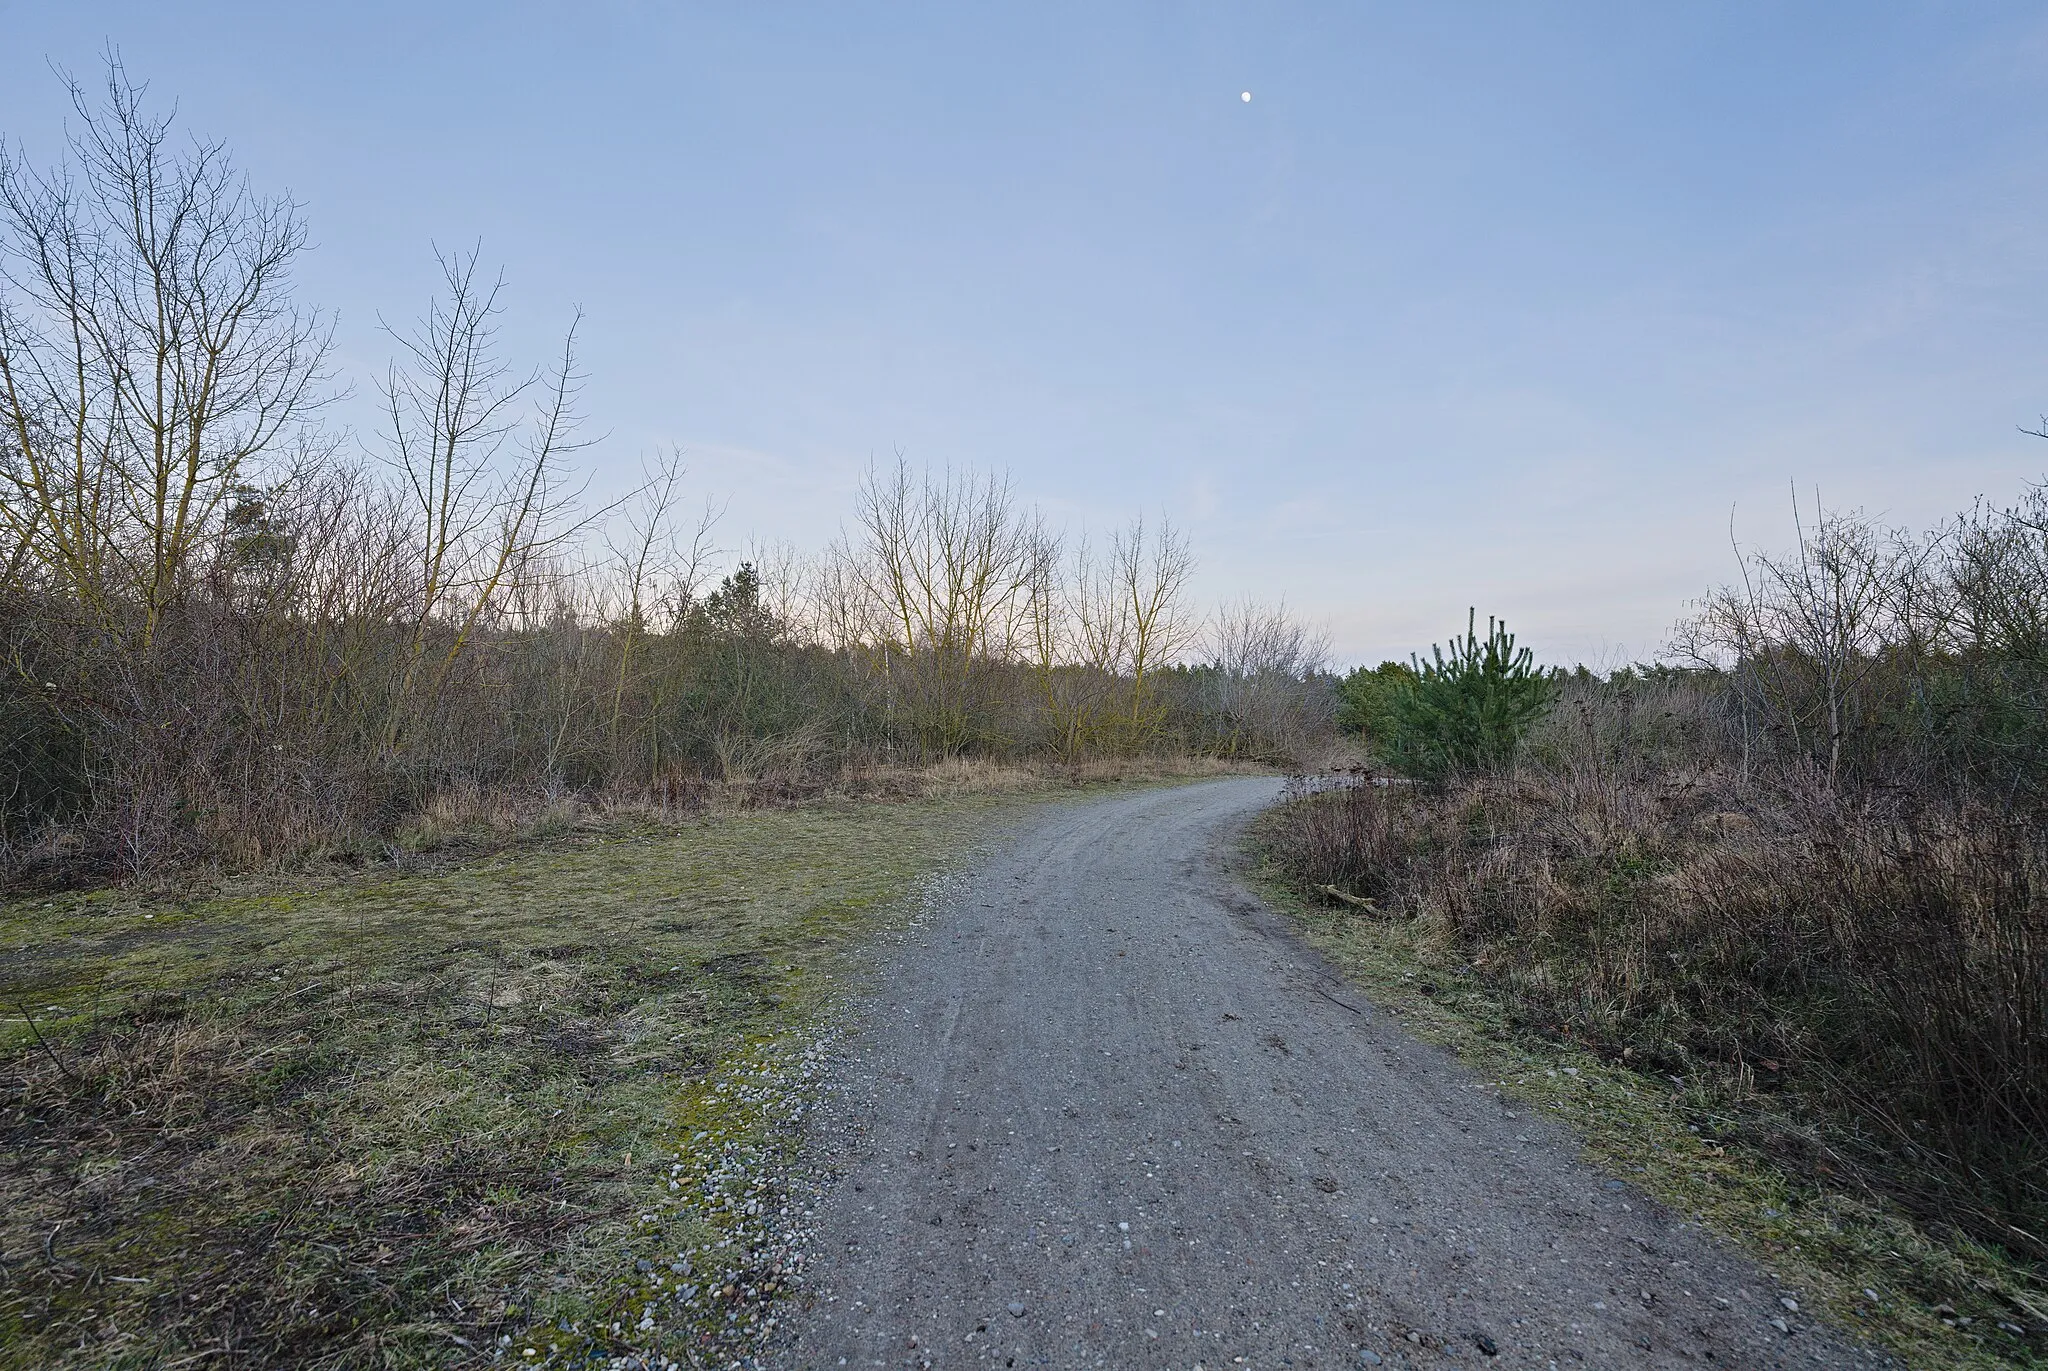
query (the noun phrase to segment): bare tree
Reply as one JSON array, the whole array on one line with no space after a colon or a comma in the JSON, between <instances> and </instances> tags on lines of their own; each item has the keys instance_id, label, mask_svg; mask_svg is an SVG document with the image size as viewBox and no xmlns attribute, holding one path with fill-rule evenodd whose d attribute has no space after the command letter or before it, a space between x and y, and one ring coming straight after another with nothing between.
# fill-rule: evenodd
<instances>
[{"instance_id":1,"label":"bare tree","mask_svg":"<svg viewBox=\"0 0 2048 1371\"><path fill-rule=\"evenodd\" d=\"M625 516L625 538L607 540L616 571L619 599L615 612L618 663L611 704L611 737L615 763L621 750L627 695L647 639L657 618L666 620L664 627L673 628L687 615L713 555L712 533L723 511L707 500L687 538L676 524L685 469L680 448L672 448L649 462L640 490L630 497Z\"/></svg>"},{"instance_id":2,"label":"bare tree","mask_svg":"<svg viewBox=\"0 0 2048 1371\"><path fill-rule=\"evenodd\" d=\"M402 351L384 378L386 460L398 474L408 507L417 577L410 617L410 647L396 694L412 699L431 655L436 662L424 685L427 699L435 698L477 629L534 560L571 540L589 521L564 518L579 493L564 486L563 459L585 445L574 438L577 385L574 345L578 320L572 321L555 366L516 374L496 350L503 276L486 285L477 274L480 252L439 255L445 289L410 333L386 327ZM394 710L388 744L396 745L404 716ZM520 419L519 402L533 399L531 417Z\"/></svg>"},{"instance_id":3,"label":"bare tree","mask_svg":"<svg viewBox=\"0 0 2048 1371\"><path fill-rule=\"evenodd\" d=\"M291 266L307 243L297 204L255 194L218 141L172 146L170 116L152 116L117 57L109 57L101 102L69 83L77 124L69 135L67 165L40 173L20 153L0 147L0 426L6 430L0 503L9 567L17 576L31 564L105 626L139 610L141 647L148 648L166 611L189 589L195 560L255 463L321 402L329 333L319 314L297 308L288 294Z\"/></svg>"},{"instance_id":4,"label":"bare tree","mask_svg":"<svg viewBox=\"0 0 2048 1371\"><path fill-rule=\"evenodd\" d=\"M1124 666L1128 675L1127 746L1147 746L1157 735L1162 712L1155 697L1153 675L1176 660L1198 639L1200 623L1188 613L1184 595L1195 564L1187 539L1164 520L1149 536L1142 516L1112 539L1109 554L1109 573L1121 603L1127 607L1128 648Z\"/></svg>"},{"instance_id":5,"label":"bare tree","mask_svg":"<svg viewBox=\"0 0 2048 1371\"><path fill-rule=\"evenodd\" d=\"M1844 748L1866 708L1868 689L1889 658L1919 642L1925 567L1934 547L1855 515L1819 509L1809 525L1795 504L1797 549L1786 557L1739 550L1744 584L1718 589L1680 629L1674 648L1681 658L1731 670L1745 721L1745 755L1748 749L1747 722L1753 715L1786 737L1793 749L1818 751L1825 759L1830 785L1839 777Z\"/></svg>"},{"instance_id":6,"label":"bare tree","mask_svg":"<svg viewBox=\"0 0 2048 1371\"><path fill-rule=\"evenodd\" d=\"M904 702L927 748L956 753L977 729L976 678L989 663L1009 659L1027 624L1033 560L1033 523L1018 509L1007 479L953 472L915 476L901 458L890 471L870 470L857 495L858 543L843 537L833 551L827 586L839 604L828 612L841 635L871 652L893 695Z\"/></svg>"},{"instance_id":7,"label":"bare tree","mask_svg":"<svg viewBox=\"0 0 2048 1371\"><path fill-rule=\"evenodd\" d=\"M1085 534L1074 541L1069 556L1062 541L1040 531L1032 542L1028 597L1028 651L1055 746L1065 756L1093 748L1126 751L1142 749L1156 740L1164 710L1155 690L1158 671L1181 656L1197 637L1198 625L1188 614L1183 596L1194 563L1184 538L1167 524L1150 533L1141 517L1114 535L1101 555Z\"/></svg>"},{"instance_id":8,"label":"bare tree","mask_svg":"<svg viewBox=\"0 0 2048 1371\"><path fill-rule=\"evenodd\" d=\"M1291 616L1284 602L1269 605L1247 599L1224 605L1211 622L1204 638L1206 706L1213 715L1220 735L1217 741L1224 752L1239 753L1289 744L1328 720L1305 716L1309 698L1303 687L1328 667L1328 638Z\"/></svg>"},{"instance_id":9,"label":"bare tree","mask_svg":"<svg viewBox=\"0 0 2048 1371\"><path fill-rule=\"evenodd\" d=\"M779 625L785 638L793 643L814 644L822 640L816 620L816 598L812 584L816 573L815 563L787 541L767 543L756 541L750 543L745 562L754 568L758 579L760 603L772 621Z\"/></svg>"},{"instance_id":10,"label":"bare tree","mask_svg":"<svg viewBox=\"0 0 2048 1371\"><path fill-rule=\"evenodd\" d=\"M1094 704L1099 691L1096 676L1081 663L1073 592L1065 576L1065 540L1040 525L1035 530L1028 550L1026 635L1029 660L1054 753L1072 760L1086 745L1095 715ZM1085 561L1085 543L1076 557Z\"/></svg>"}]
</instances>

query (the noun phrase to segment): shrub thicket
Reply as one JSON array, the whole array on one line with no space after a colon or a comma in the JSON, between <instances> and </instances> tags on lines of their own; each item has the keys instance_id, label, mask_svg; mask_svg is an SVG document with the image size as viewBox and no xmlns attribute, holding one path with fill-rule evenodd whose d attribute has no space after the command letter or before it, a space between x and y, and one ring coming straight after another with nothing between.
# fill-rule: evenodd
<instances>
[{"instance_id":1,"label":"shrub thicket","mask_svg":"<svg viewBox=\"0 0 2048 1371\"><path fill-rule=\"evenodd\" d=\"M1980 508L1918 538L1845 514L1810 522L1791 555L1747 557L1741 584L1710 597L1680 629L1670 666L1549 674L1551 705L1516 753L1498 747L1461 772L1403 752L1398 723L1367 741L1434 784L1350 787L1304 796L1271 830L1275 861L1308 893L1329 886L1421 923L1440 953L1492 985L1525 1025L1593 1046L1656 1075L1674 1074L1720 1098L1768 1144L1800 1165L1864 1180L1925 1215L2037 1261L2048 1257L2048 717L2048 487L2007 509Z\"/></svg>"},{"instance_id":2,"label":"shrub thicket","mask_svg":"<svg viewBox=\"0 0 2048 1371\"><path fill-rule=\"evenodd\" d=\"M1409 664L1388 660L1371 669L1362 665L1345 674L1339 685L1339 700L1333 721L1341 731L1358 739L1365 745L1385 754L1392 725L1392 704L1395 693L1414 678L1414 670Z\"/></svg>"},{"instance_id":3,"label":"shrub thicket","mask_svg":"<svg viewBox=\"0 0 2048 1371\"><path fill-rule=\"evenodd\" d=\"M322 428L321 397L332 393L325 320L295 302L289 276L308 239L296 205L255 193L215 143L178 144L115 66L100 101L79 90L71 164L43 173L0 150L0 876L212 860L237 863L378 839L448 794L552 797L573 790L670 802L717 780L801 779L970 754L1072 761L1194 748L1243 757L1297 756L1326 730L1331 691L1313 647L1280 611L1236 610L1208 624L1187 603L1191 550L1173 528L1137 521L1102 545L1058 537L997 478L896 466L869 474L844 537L812 558L765 553L716 578L708 522L679 519L683 471L673 454L653 463L639 492L617 507L593 511L578 502L575 327L552 363L528 369L506 359L497 334L503 291L469 254L443 259L443 285L381 379L383 426L360 454Z\"/></svg>"}]
</instances>

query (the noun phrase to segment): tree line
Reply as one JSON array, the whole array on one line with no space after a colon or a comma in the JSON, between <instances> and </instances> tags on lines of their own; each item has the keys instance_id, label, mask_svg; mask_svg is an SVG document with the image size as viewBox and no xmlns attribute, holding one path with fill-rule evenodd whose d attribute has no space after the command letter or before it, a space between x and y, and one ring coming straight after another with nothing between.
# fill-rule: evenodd
<instances>
[{"instance_id":1,"label":"tree line","mask_svg":"<svg viewBox=\"0 0 2048 1371\"><path fill-rule=\"evenodd\" d=\"M670 797L698 794L706 781L809 777L968 755L1065 761L1169 751L1275 758L1298 752L1325 733L1334 695L1321 644L1280 609L1247 604L1205 617L1189 603L1194 557L1184 533L1142 518L1100 541L1055 530L998 474L877 464L862 483L843 535L811 556L770 549L718 573L710 513L691 513L681 454L658 454L625 500L593 506L577 464L583 450L576 320L551 359L517 365L499 335L507 287L474 250L440 254L440 291L410 326L388 328L394 356L376 383L378 430L363 442L333 426L332 318L298 300L292 276L310 241L300 205L254 189L220 142L181 140L116 61L98 91L72 83L68 155L47 168L0 149L0 872L256 859L375 838L450 789Z\"/></svg>"}]
</instances>

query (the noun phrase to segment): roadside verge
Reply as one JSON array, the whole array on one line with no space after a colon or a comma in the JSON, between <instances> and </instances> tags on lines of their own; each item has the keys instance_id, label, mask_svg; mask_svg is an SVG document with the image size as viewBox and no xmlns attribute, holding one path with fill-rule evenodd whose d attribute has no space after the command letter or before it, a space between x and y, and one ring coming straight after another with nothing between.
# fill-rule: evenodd
<instances>
[{"instance_id":1,"label":"roadside verge","mask_svg":"<svg viewBox=\"0 0 2048 1371\"><path fill-rule=\"evenodd\" d=\"M2048 1362L2011 1330L2016 1316L2037 1327L2048 1323L2038 1286L2008 1257L1958 1236L1930 1232L1880 1196L1820 1185L1791 1172L1739 1136L1739 1128L1683 1082L1651 1077L1521 1027L1472 967L1457 962L1415 919L1350 904L1331 905L1328 894L1288 882L1266 856L1280 808L1255 821L1245 838L1248 869L1259 892L1380 1011L1397 1019L1416 1037L1443 1047L1492 1085L1573 1130L1588 1161L1628 1180L1671 1210L1745 1251L1786 1288L1797 1290L1802 1308L1894 1351L1907 1365L1967 1368L2039 1367Z\"/></svg>"},{"instance_id":2,"label":"roadside verge","mask_svg":"<svg viewBox=\"0 0 2048 1371\"><path fill-rule=\"evenodd\" d=\"M266 1364L398 1367L696 1358L719 1327L742 1328L779 1273L751 1268L774 1148L805 1085L807 1029L863 966L864 949L910 907L920 882L969 855L1014 817L1060 792L1043 791L742 812L665 825L613 823L455 860L322 881L255 877L189 897L124 889L42 894L0 903L0 999L10 1020L0 1056L0 1367L151 1365L217 1357ZM649 1289L672 1296L692 1284L691 1318L648 1320Z\"/></svg>"}]
</instances>

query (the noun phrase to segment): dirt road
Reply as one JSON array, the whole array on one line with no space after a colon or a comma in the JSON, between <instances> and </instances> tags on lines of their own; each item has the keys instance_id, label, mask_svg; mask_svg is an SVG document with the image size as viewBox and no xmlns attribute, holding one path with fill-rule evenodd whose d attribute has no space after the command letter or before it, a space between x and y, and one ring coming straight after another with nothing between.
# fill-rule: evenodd
<instances>
[{"instance_id":1,"label":"dirt road","mask_svg":"<svg viewBox=\"0 0 2048 1371\"><path fill-rule=\"evenodd\" d=\"M1559 1367L1865 1367L1880 1363L1786 1305L1798 1295L1624 1186L1578 1162L1569 1141L1402 1032L1329 974L1232 876L1234 834L1279 788L1267 779L1231 779L1055 809L950 892L904 949L855 1036L853 1117L866 1132L822 1211L809 1300L778 1360L789 1367Z\"/></svg>"}]
</instances>

